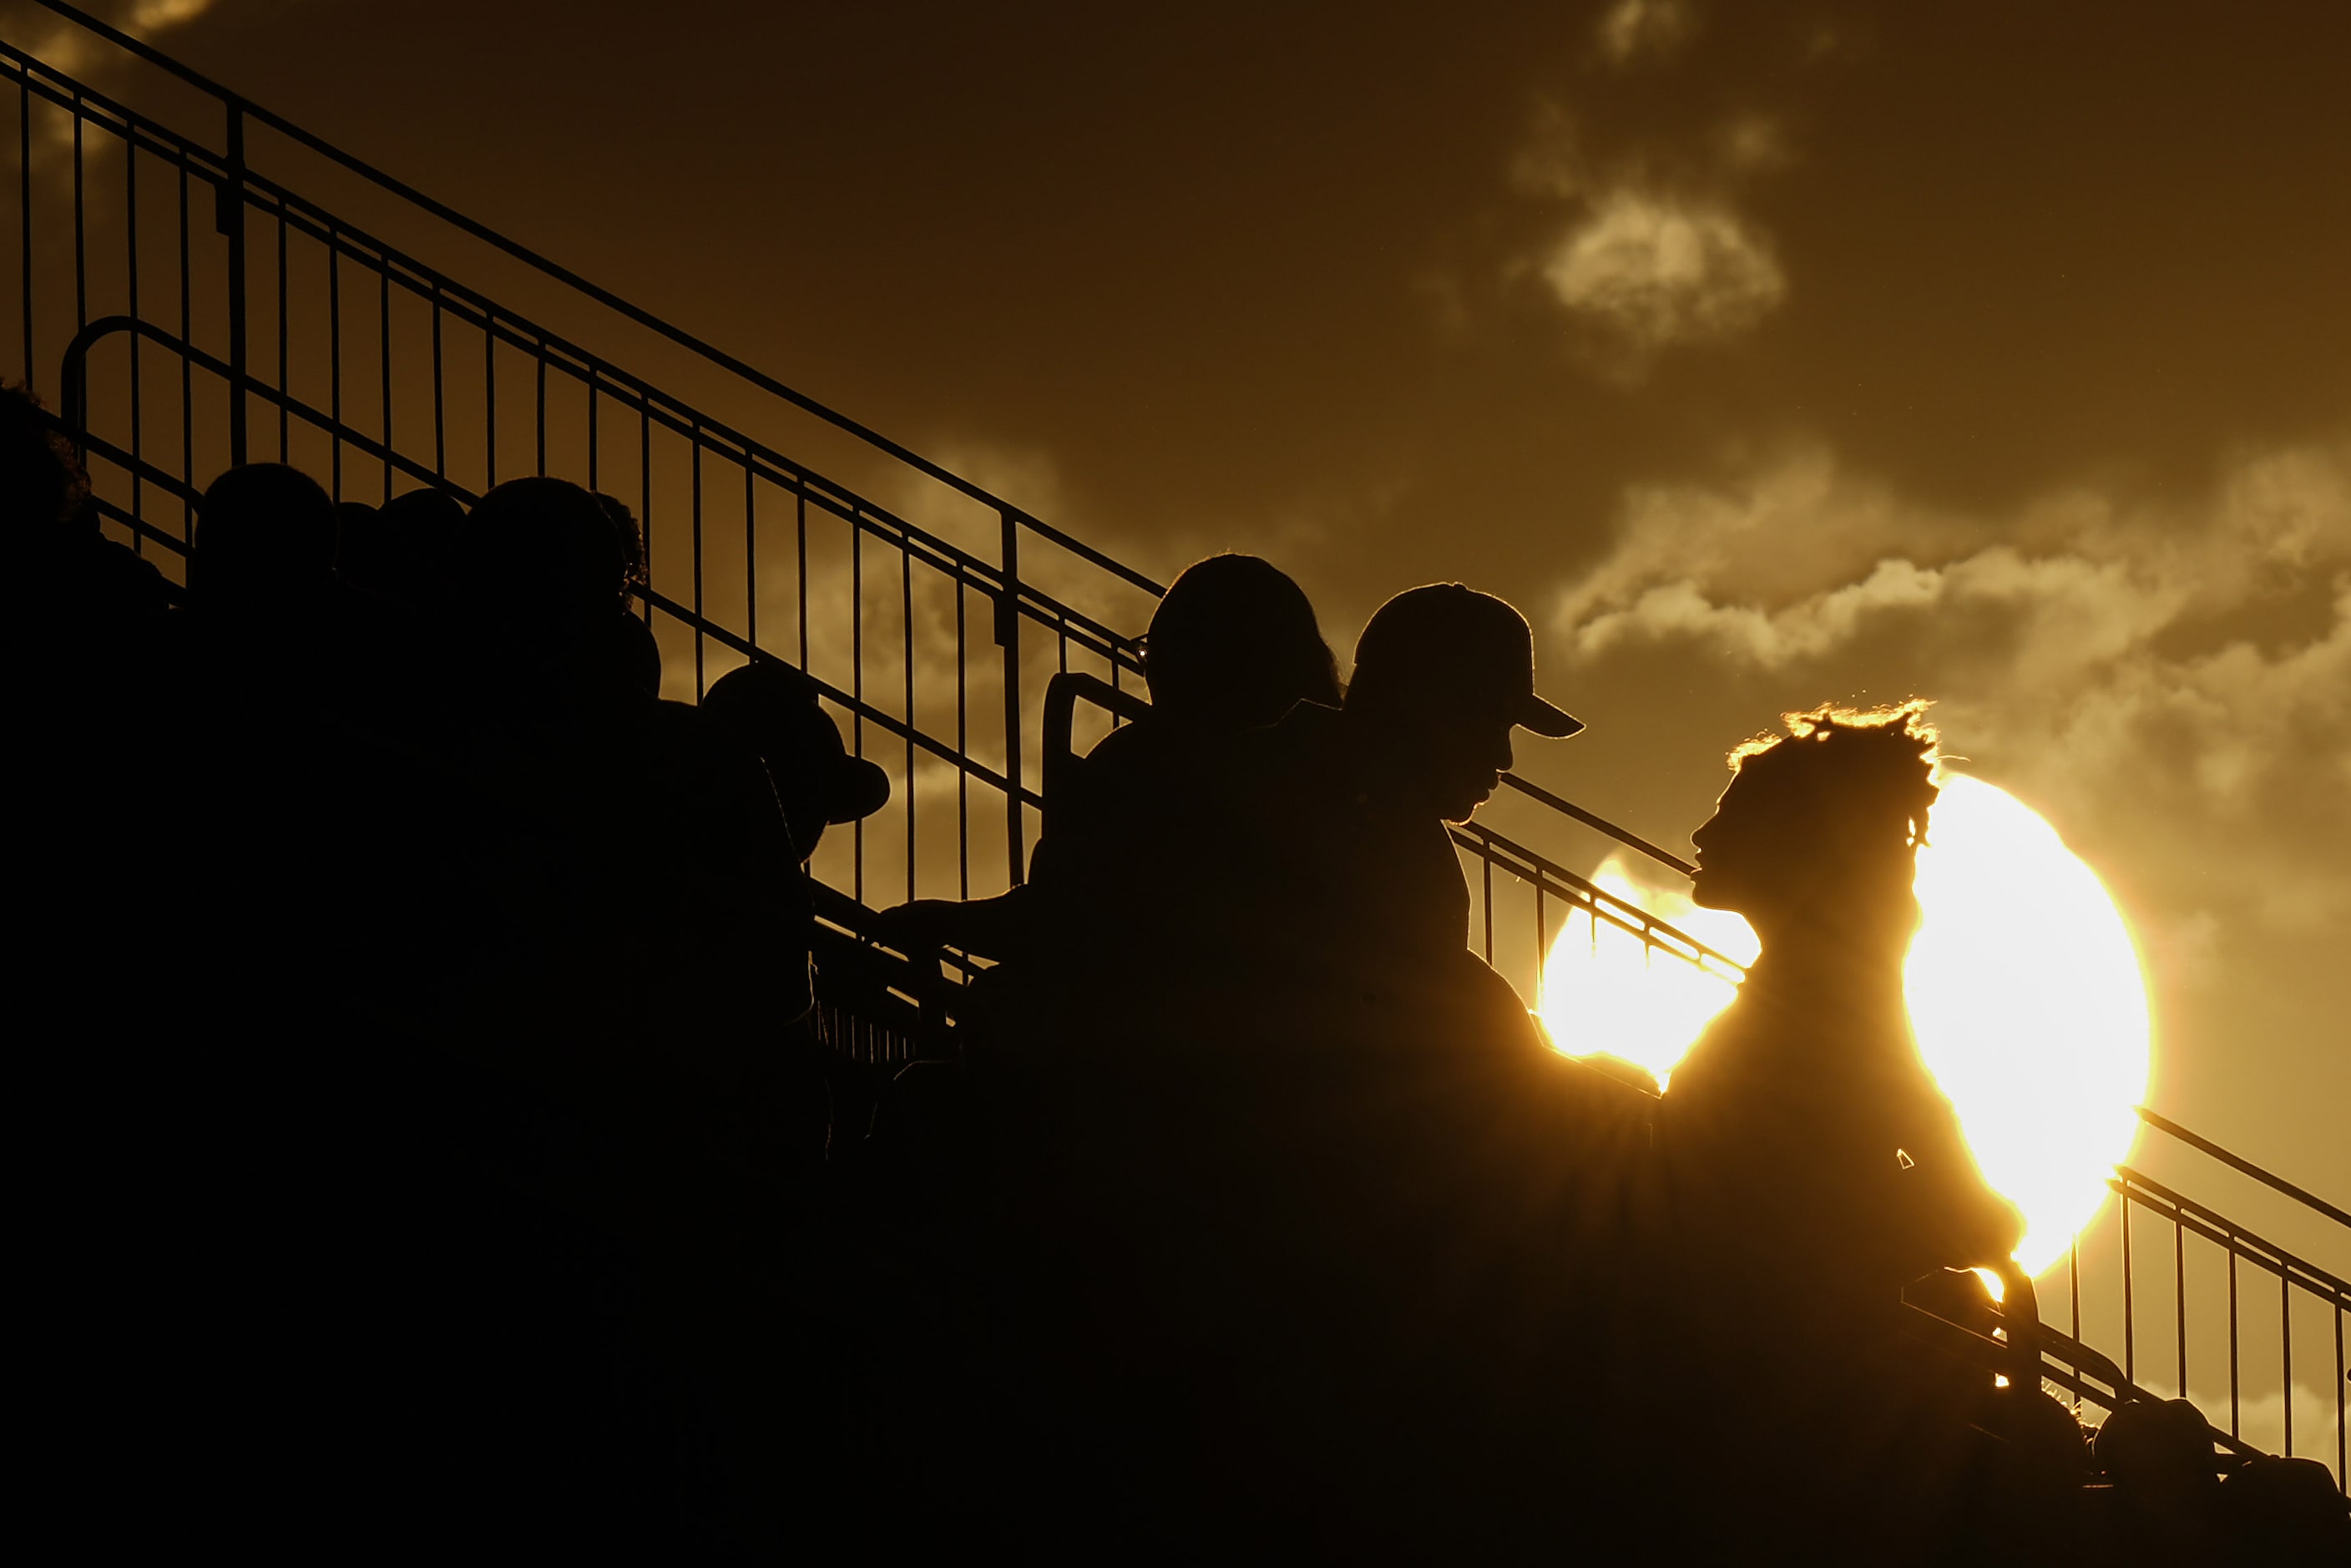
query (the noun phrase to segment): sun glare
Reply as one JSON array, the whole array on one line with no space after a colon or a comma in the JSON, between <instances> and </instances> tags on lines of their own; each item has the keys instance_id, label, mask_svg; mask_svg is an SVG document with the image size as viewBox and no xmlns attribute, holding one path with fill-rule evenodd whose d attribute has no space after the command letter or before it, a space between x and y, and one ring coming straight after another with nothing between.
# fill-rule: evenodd
<instances>
[{"instance_id":1,"label":"sun glare","mask_svg":"<svg viewBox=\"0 0 2351 1568\"><path fill-rule=\"evenodd\" d=\"M1664 1082L1708 1022L1734 998L1736 985L1728 977L1701 971L1677 957L1653 950L1628 929L1586 915L1571 915L1555 940L1544 966L1540 1015L1556 1047L1570 1056L1609 1054L1640 1065ZM1746 921L1733 913L1699 908L1680 890L1639 886L1621 856L1611 854L1591 879L1604 891L1641 908L1741 965L1753 961L1759 945Z\"/></svg>"},{"instance_id":2,"label":"sun glare","mask_svg":"<svg viewBox=\"0 0 2351 1568\"><path fill-rule=\"evenodd\" d=\"M2035 1275L2063 1258L2069 1239L2099 1209L2113 1165L2127 1157L2148 1072L2149 1031L2143 978L2127 928L2098 879L2032 809L1985 781L1946 772L1915 880L1924 918L1905 969L1910 1014L1923 1055L1955 1107L1986 1178L2023 1209L2028 1232L2016 1258ZM1544 966L1541 1014L1556 1045L1570 1055L1612 1054L1637 1063L1664 1080L1706 1025L1735 995L1732 984L1646 947L1631 932L1578 916L1561 930ZM1593 881L1742 963L1752 958L1757 945L1744 920L1694 906L1684 893L1639 887L1613 855Z\"/></svg>"},{"instance_id":3,"label":"sun glare","mask_svg":"<svg viewBox=\"0 0 2351 1568\"><path fill-rule=\"evenodd\" d=\"M1999 788L1964 775L1949 774L1931 815L1915 883L1926 918L1905 968L1909 1009L1923 1054L1958 1112L1985 1177L2023 1209L2029 1229L2016 1259L2035 1275L2064 1257L2070 1238L2099 1209L2113 1165L2128 1157L2149 1070L2149 1031L2144 982L2128 930L2102 884L2041 817Z\"/></svg>"}]
</instances>

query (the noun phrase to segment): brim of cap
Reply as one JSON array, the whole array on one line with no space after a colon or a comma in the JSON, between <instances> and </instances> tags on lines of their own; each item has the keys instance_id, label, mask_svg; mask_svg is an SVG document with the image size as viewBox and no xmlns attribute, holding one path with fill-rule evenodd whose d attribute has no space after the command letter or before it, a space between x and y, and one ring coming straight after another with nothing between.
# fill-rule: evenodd
<instances>
[{"instance_id":1,"label":"brim of cap","mask_svg":"<svg viewBox=\"0 0 2351 1568\"><path fill-rule=\"evenodd\" d=\"M1515 717L1516 725L1540 736L1556 738L1573 736L1585 727L1584 724L1542 698L1530 695Z\"/></svg>"},{"instance_id":2,"label":"brim of cap","mask_svg":"<svg viewBox=\"0 0 2351 1568\"><path fill-rule=\"evenodd\" d=\"M843 825L854 822L880 810L890 800L891 787L887 773L870 760L843 756L835 775L826 819L830 824Z\"/></svg>"}]
</instances>

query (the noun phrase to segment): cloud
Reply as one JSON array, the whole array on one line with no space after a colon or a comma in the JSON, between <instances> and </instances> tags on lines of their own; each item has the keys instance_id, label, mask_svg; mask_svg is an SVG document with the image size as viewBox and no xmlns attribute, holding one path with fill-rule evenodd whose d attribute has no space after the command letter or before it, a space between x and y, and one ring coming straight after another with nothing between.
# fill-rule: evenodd
<instances>
[{"instance_id":1,"label":"cloud","mask_svg":"<svg viewBox=\"0 0 2351 1568\"><path fill-rule=\"evenodd\" d=\"M95 68L120 61L124 57L109 43L78 26L30 6L11 7L12 16L37 17L47 26L34 35L28 51L56 68L78 76L86 76ZM195 19L210 10L215 0L85 0L84 9L133 37L144 40Z\"/></svg>"},{"instance_id":2,"label":"cloud","mask_svg":"<svg viewBox=\"0 0 2351 1568\"><path fill-rule=\"evenodd\" d=\"M1761 465L1731 484L1639 486L1625 495L1614 550L1560 594L1552 621L1579 661L1639 657L1667 647L1695 650L1800 702L1855 690L1919 689L1941 701L1937 714L1951 743L2063 819L2167 862L2180 903L2165 915L2191 930L2206 888L2228 883L2237 913L2273 927L2306 930L2351 909L2351 886L2327 846L2346 847L2340 804L2351 778L2351 439L2242 456L2206 494L2185 502L2148 503L2088 486L2049 494L2000 517L1966 516L1916 504L1810 448Z\"/></svg>"},{"instance_id":3,"label":"cloud","mask_svg":"<svg viewBox=\"0 0 2351 1568\"><path fill-rule=\"evenodd\" d=\"M1595 35L1603 54L1611 64L1622 69L1645 60L1663 61L1671 57L1696 34L1698 19L1694 7L1683 0L1619 0L1601 15Z\"/></svg>"},{"instance_id":4,"label":"cloud","mask_svg":"<svg viewBox=\"0 0 2351 1568\"><path fill-rule=\"evenodd\" d=\"M1541 272L1559 303L1643 355L1669 344L1720 340L1750 328L1784 299L1788 284L1766 237L1722 206L1619 188L1596 203L1586 219L1562 235Z\"/></svg>"}]
</instances>

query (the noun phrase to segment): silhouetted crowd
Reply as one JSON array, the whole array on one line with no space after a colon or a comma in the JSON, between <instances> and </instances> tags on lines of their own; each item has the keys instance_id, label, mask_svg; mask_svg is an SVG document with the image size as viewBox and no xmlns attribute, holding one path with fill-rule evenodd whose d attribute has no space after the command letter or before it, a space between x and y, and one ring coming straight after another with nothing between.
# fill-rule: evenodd
<instances>
[{"instance_id":1,"label":"silhouetted crowd","mask_svg":"<svg viewBox=\"0 0 2351 1568\"><path fill-rule=\"evenodd\" d=\"M1187 570L1160 602L1144 643L1152 703L1053 781L1027 882L1007 896L861 916L887 950L972 963L947 1056L879 1074L820 1029L811 856L826 831L880 809L889 779L847 750L805 674L763 658L720 678L695 706L663 700L660 650L635 604L647 546L627 507L557 478L509 480L468 507L431 488L362 507L279 465L232 468L203 494L183 591L101 532L72 453L26 393L0 388L0 488L22 664L8 774L24 1323L16 1332L32 1494L90 1560L211 1547L255 1561L893 1562L954 1553L1040 1562L2346 1562L2351 1528L2328 1473L2310 1460L2227 1461L2185 1401L2126 1403L2092 1434L2031 1381L2008 1385L2000 1310L1976 1278L2014 1249L2018 1216L1986 1186L1911 1040L1900 997L1912 859L1936 791L1921 707L1792 716L1787 736L1746 748L1699 848L1696 896L1750 920L1763 956L1667 1088L1558 1054L1511 988L1468 950L1469 897L1450 838L1512 766L1514 731L1562 738L1583 727L1536 693L1531 631L1507 602L1452 583L1399 593L1365 627L1344 686L1304 593L1262 559L1219 555Z\"/></svg>"}]
</instances>

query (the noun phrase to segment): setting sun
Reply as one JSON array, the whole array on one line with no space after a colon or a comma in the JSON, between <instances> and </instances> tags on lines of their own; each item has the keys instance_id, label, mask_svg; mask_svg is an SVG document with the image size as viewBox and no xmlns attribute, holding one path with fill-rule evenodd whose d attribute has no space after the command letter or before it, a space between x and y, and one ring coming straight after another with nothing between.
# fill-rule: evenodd
<instances>
[{"instance_id":1,"label":"setting sun","mask_svg":"<svg viewBox=\"0 0 2351 1568\"><path fill-rule=\"evenodd\" d=\"M2144 988L2130 935L2100 882L2037 814L1999 788L1964 775L1945 773L1915 880L1925 919L1905 967L1909 1009L1923 1056L1954 1104L1987 1179L2024 1210L2028 1230L2017 1260L2036 1275L2062 1258L2069 1239L2097 1211L2112 1166L2128 1155L2148 1070L2148 1026ZM1556 1044L1570 1055L1613 1053L1665 1079L1710 1019L1732 999L1734 984L1646 947L1628 931L1578 916L1563 926L1545 963L1541 1013ZM1593 878L1604 890L1642 904L1660 918L1743 963L1756 953L1755 939L1739 916L1695 907L1682 892L1639 888L1613 855Z\"/></svg>"}]
</instances>

